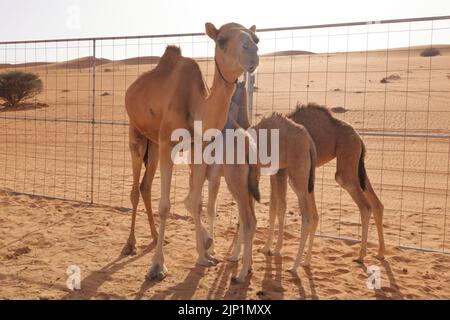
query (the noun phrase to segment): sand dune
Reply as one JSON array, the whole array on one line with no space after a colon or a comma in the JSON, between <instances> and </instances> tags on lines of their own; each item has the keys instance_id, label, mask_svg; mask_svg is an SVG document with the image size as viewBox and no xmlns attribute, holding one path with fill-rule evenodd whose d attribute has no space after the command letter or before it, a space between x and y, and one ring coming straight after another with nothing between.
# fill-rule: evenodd
<instances>
[{"instance_id":1,"label":"sand dune","mask_svg":"<svg viewBox=\"0 0 450 320\"><path fill-rule=\"evenodd\" d=\"M269 53L264 54L260 55L265 57L268 56L284 56L303 55L310 55L315 54L315 53L307 51L295 50L288 50L284 51L280 51Z\"/></svg>"}]
</instances>

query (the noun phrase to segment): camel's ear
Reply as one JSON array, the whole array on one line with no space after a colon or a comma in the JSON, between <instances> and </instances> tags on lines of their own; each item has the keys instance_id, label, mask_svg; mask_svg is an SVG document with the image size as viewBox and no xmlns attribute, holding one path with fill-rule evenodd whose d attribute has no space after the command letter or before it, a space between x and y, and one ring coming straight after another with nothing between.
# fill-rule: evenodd
<instances>
[{"instance_id":1,"label":"camel's ear","mask_svg":"<svg viewBox=\"0 0 450 320\"><path fill-rule=\"evenodd\" d=\"M253 25L248 29L254 33L256 32L256 27L257 26Z\"/></svg>"},{"instance_id":2,"label":"camel's ear","mask_svg":"<svg viewBox=\"0 0 450 320\"><path fill-rule=\"evenodd\" d=\"M206 24L205 22L205 31L208 36L213 40L215 41L217 39L218 31L215 26L211 23L207 22Z\"/></svg>"}]
</instances>

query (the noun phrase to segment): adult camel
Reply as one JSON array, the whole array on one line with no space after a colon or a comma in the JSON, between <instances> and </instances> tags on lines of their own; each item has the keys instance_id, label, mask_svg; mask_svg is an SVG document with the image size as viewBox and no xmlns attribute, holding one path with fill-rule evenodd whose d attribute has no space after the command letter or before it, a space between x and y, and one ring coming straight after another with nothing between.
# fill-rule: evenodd
<instances>
[{"instance_id":1,"label":"adult camel","mask_svg":"<svg viewBox=\"0 0 450 320\"><path fill-rule=\"evenodd\" d=\"M214 233L216 213L216 204L219 191L221 177L224 176L224 165L215 163L207 166L206 177L208 181L208 201L207 206L208 228L209 233L212 238L212 244L208 250L210 254L215 254L214 245ZM250 124L248 116L247 103L247 98L246 81L242 81L237 84L236 89L232 97L232 100L229 109L227 122L222 132L223 139L225 139L225 130L228 129L241 128L245 130L249 128ZM190 187L189 193L184 201L186 207L190 212L191 191ZM192 173L189 177L192 185Z\"/></svg>"},{"instance_id":2,"label":"adult camel","mask_svg":"<svg viewBox=\"0 0 450 320\"><path fill-rule=\"evenodd\" d=\"M133 251L135 243L134 230L136 211L139 199L139 188L143 197L149 219L153 238L157 238L156 250L147 277L150 281L154 279L163 280L167 274L163 250L166 223L170 208L170 193L173 163L171 155L172 147L176 142L171 139L173 131L177 129L186 129L193 135L194 120L202 121L203 132L212 128L220 130L224 127L228 114L228 110L238 77L245 71L253 72L259 64L256 30L255 25L248 29L239 24L233 23L226 24L218 29L211 23L205 23L206 34L215 42L215 70L212 88L208 90L199 66L193 59L183 57L179 48L170 45L154 69L141 75L127 90L125 98L126 109L129 117L130 133L129 141L133 168L133 185L130 198L133 205L132 228L128 242L124 249L124 254ZM201 188L206 167L204 163L191 165L193 177L192 214L196 231L196 246L198 254L197 264L208 266L216 263L207 251L212 242L210 236L201 223L200 214ZM151 207L151 185L159 157L161 177L161 197L159 203L159 236L154 225ZM142 163L146 163L146 171L142 182L139 187L140 174Z\"/></svg>"}]
</instances>

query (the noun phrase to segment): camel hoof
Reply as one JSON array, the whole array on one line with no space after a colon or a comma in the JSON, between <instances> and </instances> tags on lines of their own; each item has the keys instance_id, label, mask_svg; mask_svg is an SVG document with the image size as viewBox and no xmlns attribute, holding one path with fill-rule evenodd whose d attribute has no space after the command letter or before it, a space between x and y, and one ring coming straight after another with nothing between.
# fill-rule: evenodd
<instances>
[{"instance_id":1,"label":"camel hoof","mask_svg":"<svg viewBox=\"0 0 450 320\"><path fill-rule=\"evenodd\" d=\"M127 256L131 255L135 255L136 253L136 249L135 244L131 243L127 243L122 250L122 255Z\"/></svg>"},{"instance_id":2,"label":"camel hoof","mask_svg":"<svg viewBox=\"0 0 450 320\"><path fill-rule=\"evenodd\" d=\"M206 258L207 257L199 257L196 263L199 265L206 267L211 267L217 265L217 262Z\"/></svg>"},{"instance_id":3,"label":"camel hoof","mask_svg":"<svg viewBox=\"0 0 450 320\"><path fill-rule=\"evenodd\" d=\"M298 276L297 269L296 267L293 267L287 270L289 272L294 276Z\"/></svg>"},{"instance_id":4,"label":"camel hoof","mask_svg":"<svg viewBox=\"0 0 450 320\"><path fill-rule=\"evenodd\" d=\"M271 256L278 256L280 253L280 251L278 250L269 250L268 255Z\"/></svg>"},{"instance_id":5,"label":"camel hoof","mask_svg":"<svg viewBox=\"0 0 450 320\"><path fill-rule=\"evenodd\" d=\"M356 258L358 259L353 259L353 261L359 264L364 264L364 258Z\"/></svg>"},{"instance_id":6,"label":"camel hoof","mask_svg":"<svg viewBox=\"0 0 450 320\"><path fill-rule=\"evenodd\" d=\"M377 257L375 258L381 261L385 259L384 255L378 254L374 257Z\"/></svg>"},{"instance_id":7,"label":"camel hoof","mask_svg":"<svg viewBox=\"0 0 450 320\"><path fill-rule=\"evenodd\" d=\"M147 276L146 274L146 279L150 281L156 280L161 281L167 276L167 273L168 271L164 264L161 266L157 264L157 265L152 266L149 270Z\"/></svg>"},{"instance_id":8,"label":"camel hoof","mask_svg":"<svg viewBox=\"0 0 450 320\"><path fill-rule=\"evenodd\" d=\"M259 248L257 251L260 253L262 253L266 255L270 255L270 250L271 252L270 248L264 247L263 248Z\"/></svg>"},{"instance_id":9,"label":"camel hoof","mask_svg":"<svg viewBox=\"0 0 450 320\"><path fill-rule=\"evenodd\" d=\"M239 258L239 256L237 256L231 255L233 256L230 256L226 259L230 262L238 262Z\"/></svg>"},{"instance_id":10,"label":"camel hoof","mask_svg":"<svg viewBox=\"0 0 450 320\"><path fill-rule=\"evenodd\" d=\"M219 260L215 258L215 257L211 255L207 252L206 251L206 256L205 254L206 259L214 262L216 266L219 262Z\"/></svg>"},{"instance_id":11,"label":"camel hoof","mask_svg":"<svg viewBox=\"0 0 450 320\"><path fill-rule=\"evenodd\" d=\"M241 277L233 276L231 279L231 283L236 284L240 284L244 282L245 278L246 277Z\"/></svg>"},{"instance_id":12,"label":"camel hoof","mask_svg":"<svg viewBox=\"0 0 450 320\"><path fill-rule=\"evenodd\" d=\"M231 277L231 283L236 284L242 283L245 281L243 280L238 277Z\"/></svg>"}]
</instances>

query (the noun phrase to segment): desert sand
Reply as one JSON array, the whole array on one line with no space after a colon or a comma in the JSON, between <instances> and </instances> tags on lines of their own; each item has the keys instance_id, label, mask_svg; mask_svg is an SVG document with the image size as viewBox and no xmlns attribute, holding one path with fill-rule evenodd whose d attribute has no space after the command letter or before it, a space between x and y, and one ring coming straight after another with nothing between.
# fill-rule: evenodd
<instances>
[{"instance_id":1,"label":"desert sand","mask_svg":"<svg viewBox=\"0 0 450 320\"><path fill-rule=\"evenodd\" d=\"M299 270L298 279L285 271L293 262L297 249L300 221L295 197L289 190L286 239L281 257L267 257L254 251L254 272L244 285L230 285L230 279L237 269L237 265L225 261L235 233L236 207L223 181L218 203L217 256L221 261L218 266L208 269L195 265L194 226L182 203L187 191L188 169L177 165L174 176L172 216L168 224L166 254L169 276L161 283L143 282L152 254L149 230L140 201L137 229L138 251L136 256L120 258L119 254L128 237L131 178L131 170L127 136L127 119L123 104L125 89L139 74L152 68L158 58L149 56L116 61L97 59L95 93L92 86L91 57L66 62L25 65L16 68L38 73L44 81L44 92L33 101L41 106L14 111L0 109L0 270L1 283L0 298L65 299L118 299L122 298L201 299L237 298L242 299L384 299L450 298L450 255L441 253L450 249L449 202L449 138L386 137L363 135L368 151L366 163L368 174L385 207L385 234L388 250L385 261L376 261L376 233L372 221L369 233L369 255L364 266L354 263L359 246L356 242L317 238L311 268ZM431 58L420 57L421 48L327 54L286 53L262 57L257 74L254 99L253 122L273 111L288 112L299 102L313 101L337 108L335 116L347 121L362 133L445 134L450 133L450 46L440 46L441 55ZM322 235L356 239L360 238L359 213L349 196L338 187L334 180L335 162L316 170L316 198L321 219L318 232ZM258 225L255 247L260 247L265 239L269 204L268 177L263 177L261 184L262 202L256 206ZM73 292L66 288L66 267L72 264L80 266L82 274L82 290ZM381 290L369 290L366 285L365 267L375 264L381 268L382 286ZM198 59L207 81L211 82L214 63L212 59ZM155 212L159 196L159 173L157 171L152 196ZM412 246L441 251L437 253L404 250L398 246ZM58 200L15 194L14 191L65 199ZM0 72L15 67L3 64ZM95 111L91 106L95 97ZM379 82L387 77L388 83Z\"/></svg>"},{"instance_id":2,"label":"desert sand","mask_svg":"<svg viewBox=\"0 0 450 320\"><path fill-rule=\"evenodd\" d=\"M238 265L224 260L231 251L231 245L235 231L234 223L220 218L217 229L217 256L221 261L216 267L208 268L195 265L196 255L192 218L175 214L168 220L167 241L165 248L167 265L170 273L163 282L147 282L144 278L150 262L153 250L146 218L142 213L138 215L137 232L137 255L129 257L120 257L119 253L129 233L129 213L105 206L91 206L57 200L48 200L3 192L0 196L1 221L0 226L0 247L1 283L0 298L7 299L235 299L450 299L449 280L450 256L439 253L427 253L401 249L388 245L387 259L380 262L369 254L364 266L353 262L359 247L357 243L317 238L311 268L299 268L297 278L286 270L292 265L297 248L298 226L290 223L285 234L285 246L280 257L271 257L255 252L253 270L246 283L237 285L231 283L231 277L237 273ZM81 270L81 290L70 291L66 286L66 270L69 265L78 265ZM381 289L368 289L366 268L373 265L379 266L381 273ZM264 241L265 227L259 227L254 246L261 247ZM377 247L373 245L368 248L374 255Z\"/></svg>"}]
</instances>

